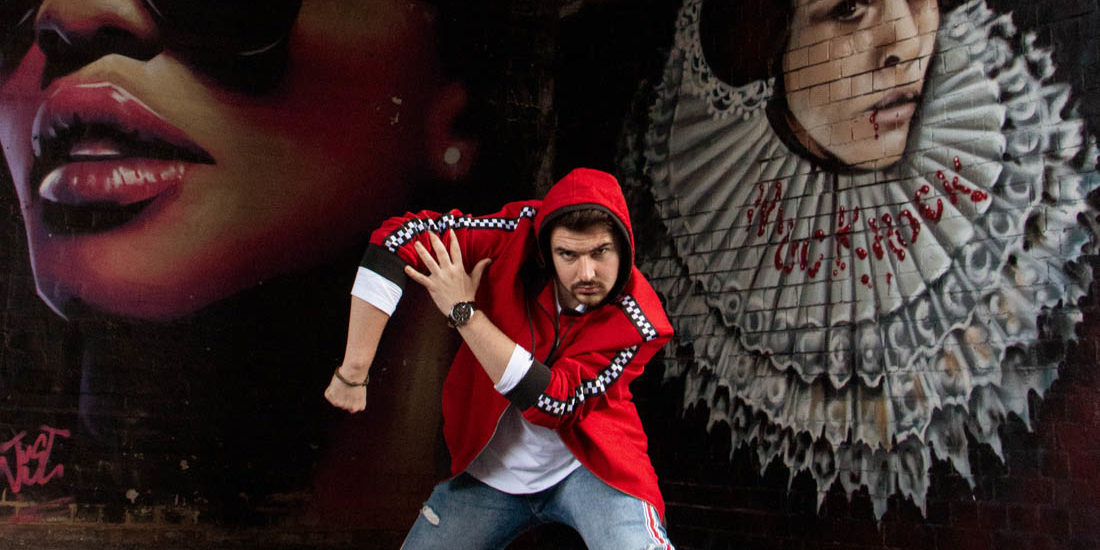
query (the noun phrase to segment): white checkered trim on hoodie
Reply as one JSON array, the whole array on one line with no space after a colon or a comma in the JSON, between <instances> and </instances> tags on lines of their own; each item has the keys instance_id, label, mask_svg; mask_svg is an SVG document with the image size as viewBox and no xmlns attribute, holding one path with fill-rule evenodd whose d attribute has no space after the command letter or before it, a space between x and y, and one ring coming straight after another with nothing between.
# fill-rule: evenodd
<instances>
[{"instance_id":1,"label":"white checkered trim on hoodie","mask_svg":"<svg viewBox=\"0 0 1100 550\"><path fill-rule=\"evenodd\" d=\"M570 414L587 399L605 393L610 386L620 377L626 366L634 357L639 347L632 346L617 353L609 366L599 373L595 379L583 380L567 400L558 400L544 393L539 396L535 406L548 415L559 417Z\"/></svg>"},{"instance_id":2,"label":"white checkered trim on hoodie","mask_svg":"<svg viewBox=\"0 0 1100 550\"><path fill-rule=\"evenodd\" d=\"M570 414L587 399L604 393L621 375L626 367L637 353L639 346L632 346L617 352L608 367L601 371L596 378L583 380L580 384L566 400L558 400L544 393L537 398L536 407L549 415L559 417ZM629 295L624 295L619 300L618 304L639 331L645 341L651 341L657 338L658 332L648 319L634 298Z\"/></svg>"},{"instance_id":3,"label":"white checkered trim on hoodie","mask_svg":"<svg viewBox=\"0 0 1100 550\"><path fill-rule=\"evenodd\" d=\"M526 218L534 218L537 212L535 208L526 205L515 218L477 218L467 215L456 217L452 214L445 214L435 219L412 219L406 222L387 236L382 244L391 252L396 253L398 249L407 244L417 236L425 232L430 231L441 234L450 229L491 229L507 231L514 231L520 222Z\"/></svg>"},{"instance_id":4,"label":"white checkered trim on hoodie","mask_svg":"<svg viewBox=\"0 0 1100 550\"><path fill-rule=\"evenodd\" d=\"M623 295L619 300L620 307L639 331L644 341L648 342L658 338L658 333L656 329L648 319L640 306L634 298L630 295Z\"/></svg>"}]
</instances>

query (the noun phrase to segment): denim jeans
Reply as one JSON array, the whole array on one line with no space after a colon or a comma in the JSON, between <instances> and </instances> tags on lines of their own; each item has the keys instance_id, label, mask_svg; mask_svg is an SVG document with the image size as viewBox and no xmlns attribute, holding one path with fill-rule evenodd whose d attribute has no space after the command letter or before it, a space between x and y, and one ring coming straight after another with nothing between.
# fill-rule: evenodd
<instances>
[{"instance_id":1,"label":"denim jeans","mask_svg":"<svg viewBox=\"0 0 1100 550\"><path fill-rule=\"evenodd\" d=\"M590 550L673 550L655 509L646 502L616 490L599 479L582 466L556 485L537 494L513 495L492 488L465 473L436 486L406 538L401 550L499 550L527 529L548 523L563 523L577 530Z\"/></svg>"}]
</instances>

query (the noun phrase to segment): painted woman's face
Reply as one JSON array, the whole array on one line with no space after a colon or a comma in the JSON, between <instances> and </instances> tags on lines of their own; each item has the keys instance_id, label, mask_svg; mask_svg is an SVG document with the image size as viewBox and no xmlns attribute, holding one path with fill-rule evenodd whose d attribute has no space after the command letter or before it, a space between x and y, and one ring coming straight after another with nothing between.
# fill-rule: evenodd
<instances>
[{"instance_id":1,"label":"painted woman's face","mask_svg":"<svg viewBox=\"0 0 1100 550\"><path fill-rule=\"evenodd\" d=\"M0 87L0 141L21 203L39 295L62 314L77 300L115 314L152 319L175 318L278 274L309 267L354 244L383 217L403 207L417 159L423 158L425 106L438 86L433 15L421 4L402 0L305 0L290 30L284 77L262 92L245 91L195 67L194 56L178 52L148 3L137 0L44 0L33 17L37 40L15 66L7 66ZM203 44L214 52L220 44Z\"/></svg>"},{"instance_id":2,"label":"painted woman's face","mask_svg":"<svg viewBox=\"0 0 1100 550\"><path fill-rule=\"evenodd\" d=\"M825 158L831 156L848 166L865 169L885 168L899 160L905 149L911 121L920 102L925 76L933 51L940 18L936 0L793 0L795 4L789 43L783 57L784 82L796 137L813 153Z\"/></svg>"}]
</instances>

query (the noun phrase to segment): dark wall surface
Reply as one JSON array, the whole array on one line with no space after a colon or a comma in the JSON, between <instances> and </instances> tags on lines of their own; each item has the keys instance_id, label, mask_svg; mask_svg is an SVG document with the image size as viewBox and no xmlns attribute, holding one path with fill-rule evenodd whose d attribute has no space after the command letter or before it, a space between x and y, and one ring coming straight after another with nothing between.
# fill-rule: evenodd
<instances>
[{"instance_id":1,"label":"dark wall surface","mask_svg":"<svg viewBox=\"0 0 1100 550\"><path fill-rule=\"evenodd\" d=\"M1100 546L1100 474L1097 301L1093 278L1097 242L1098 7L1095 1L935 0L456 2L289 0L258 11L248 3L99 1L9 2L0 7L0 213L0 296L0 548L395 548L449 461L441 441L439 390L457 341L423 293L410 290L387 332L371 375L369 409L351 417L325 404L321 393L344 354L350 286L368 234L387 216L429 207L489 212L506 200L534 197L574 166L614 171L631 201L640 265L664 300L678 336L632 386L668 507L667 530L677 548L1092 548ZM564 527L524 534L511 548L583 548L582 540Z\"/></svg>"}]
</instances>

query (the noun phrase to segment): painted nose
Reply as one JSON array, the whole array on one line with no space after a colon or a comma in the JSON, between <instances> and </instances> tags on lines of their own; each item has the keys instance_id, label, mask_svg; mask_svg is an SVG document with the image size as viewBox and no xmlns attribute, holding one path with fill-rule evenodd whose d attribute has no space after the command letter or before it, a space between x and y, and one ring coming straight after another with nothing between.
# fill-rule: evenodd
<instances>
[{"instance_id":1,"label":"painted nose","mask_svg":"<svg viewBox=\"0 0 1100 550\"><path fill-rule=\"evenodd\" d=\"M36 43L46 56L47 64L44 76L47 83L58 77L68 74L106 55L117 54L140 60L149 60L161 51L158 27L143 3L135 0L44 0L35 19Z\"/></svg>"},{"instance_id":2,"label":"painted nose","mask_svg":"<svg viewBox=\"0 0 1100 550\"><path fill-rule=\"evenodd\" d=\"M920 47L918 18L920 14L914 12L908 0L886 0L883 4L883 17L880 23L886 32L892 32L893 36L883 47L881 63L881 67L889 67L918 58L920 54Z\"/></svg>"}]
</instances>

